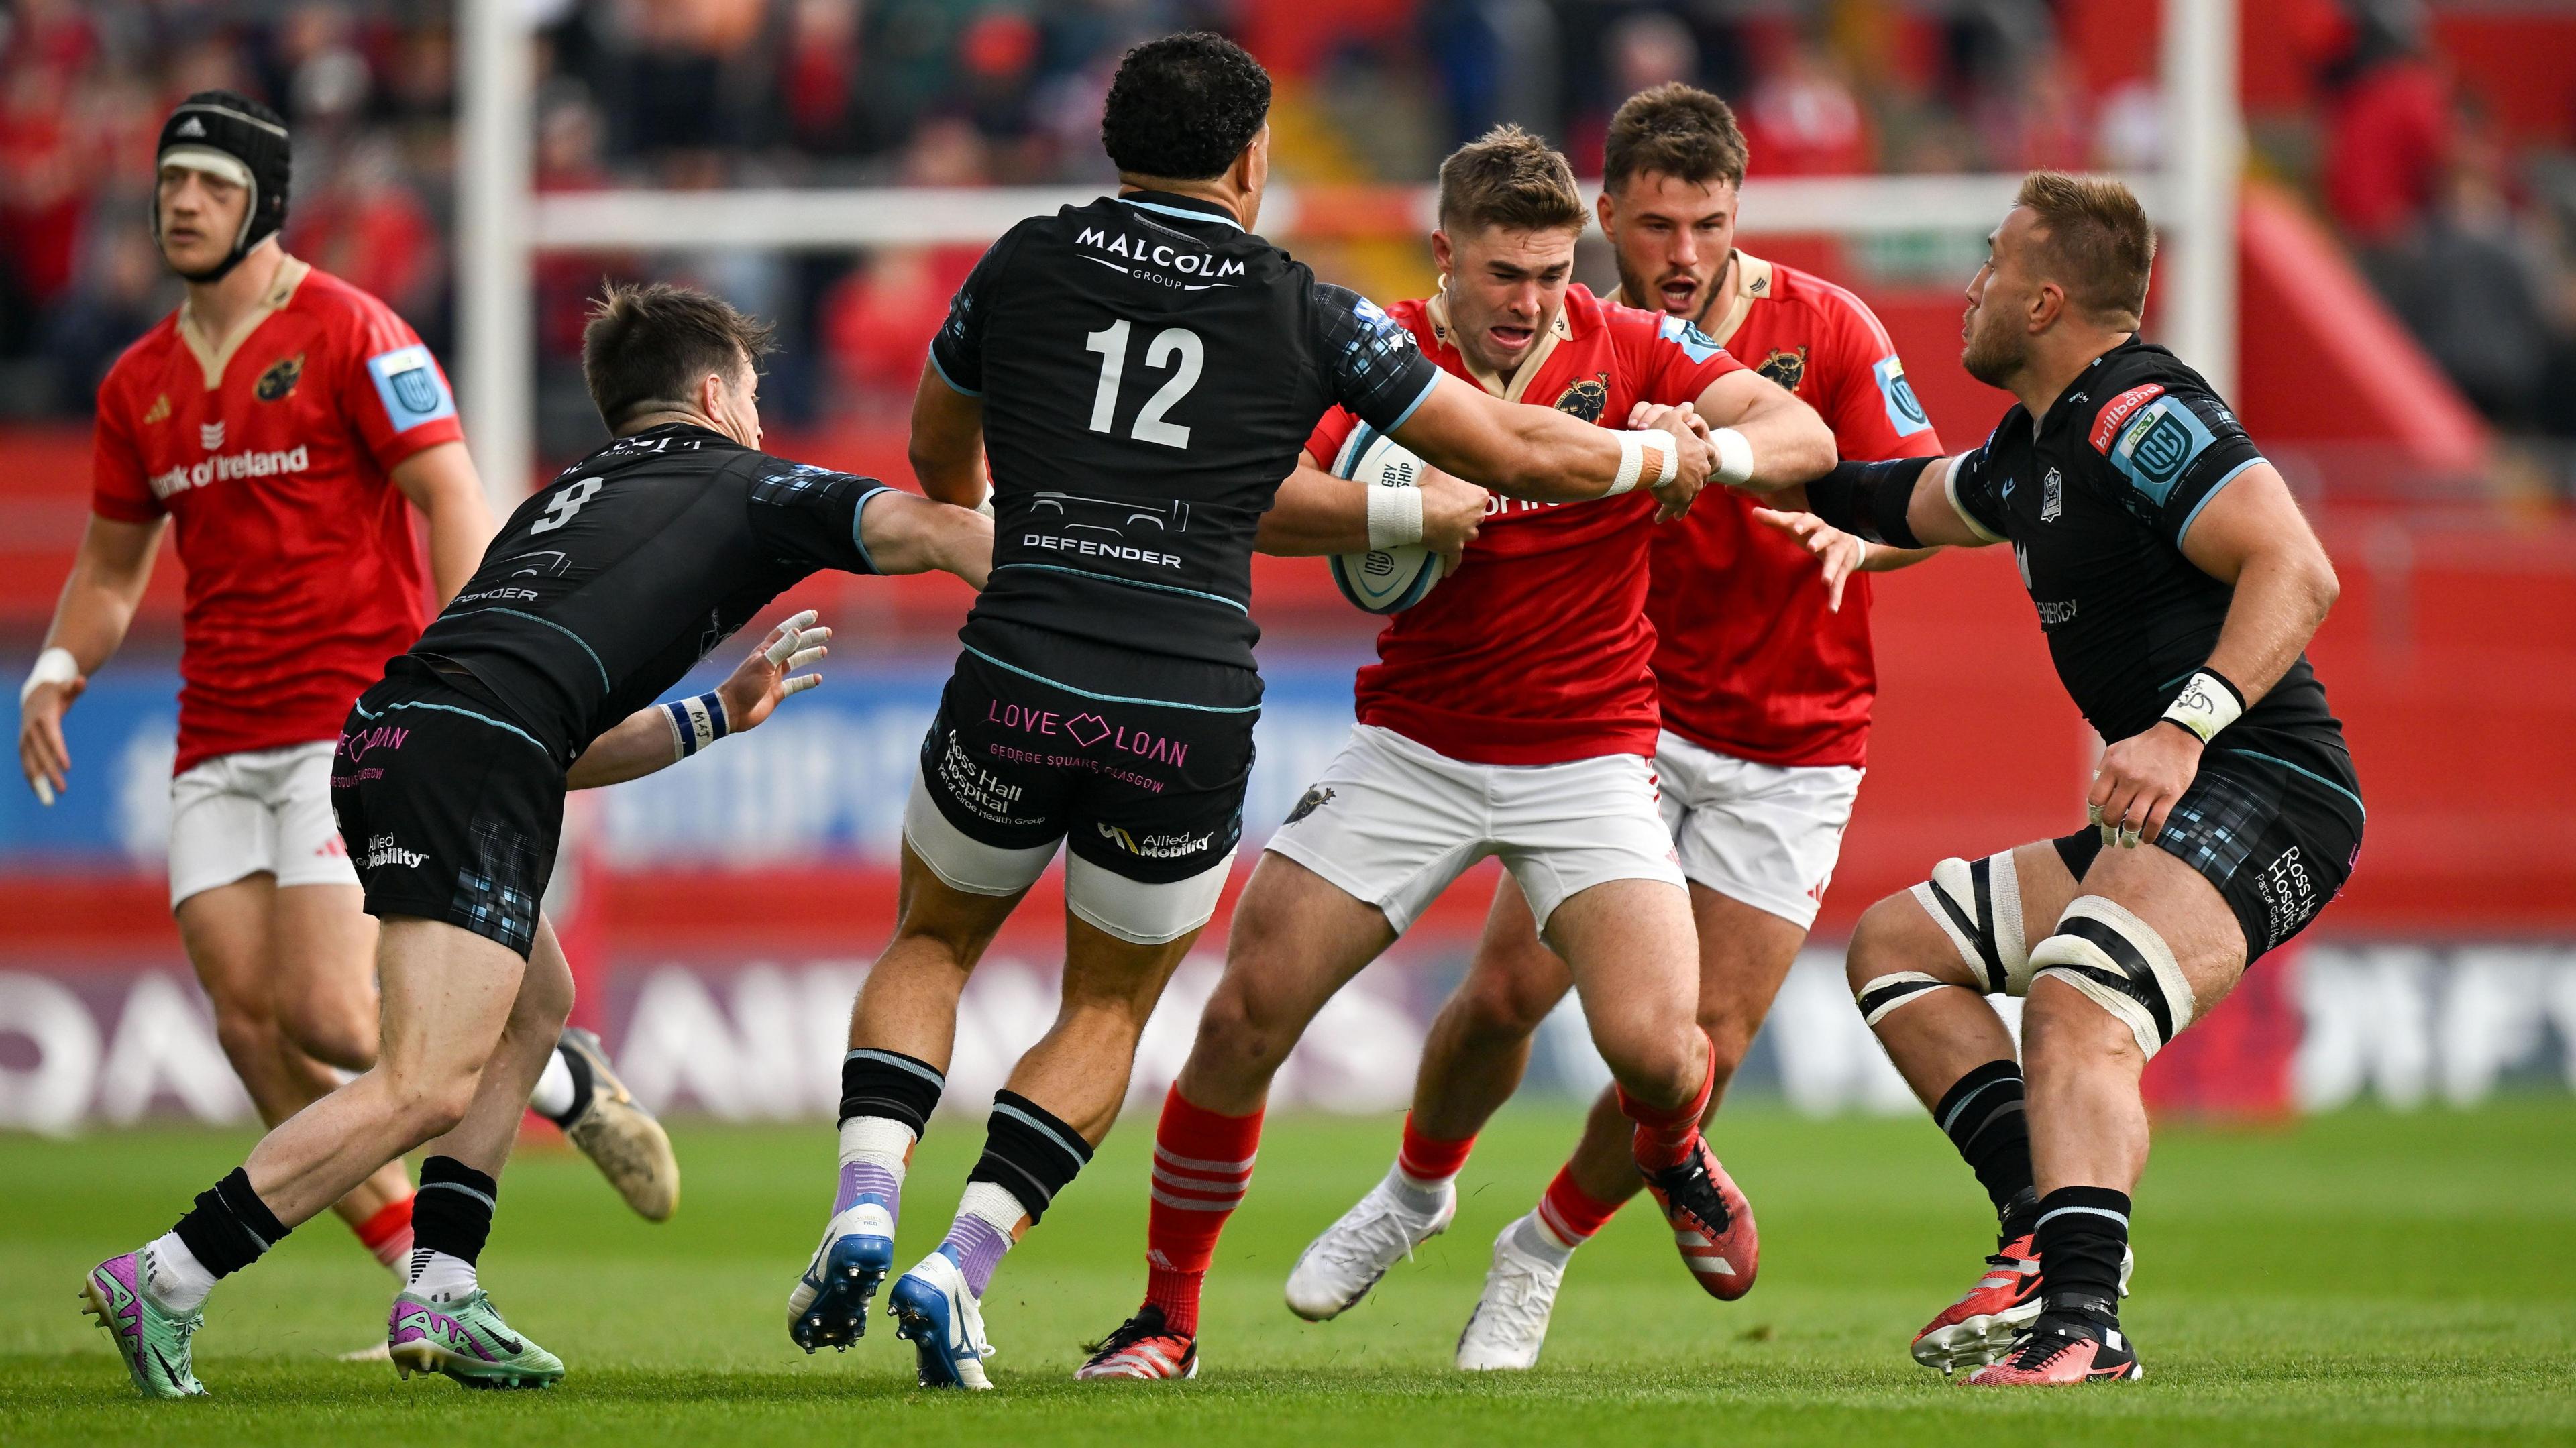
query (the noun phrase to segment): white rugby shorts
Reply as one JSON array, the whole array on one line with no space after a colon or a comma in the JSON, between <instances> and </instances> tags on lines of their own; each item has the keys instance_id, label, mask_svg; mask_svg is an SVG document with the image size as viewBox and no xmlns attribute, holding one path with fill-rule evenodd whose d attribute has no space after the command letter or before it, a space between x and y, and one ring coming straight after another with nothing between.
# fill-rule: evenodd
<instances>
[{"instance_id":1,"label":"white rugby shorts","mask_svg":"<svg viewBox=\"0 0 2576 1448\"><path fill-rule=\"evenodd\" d=\"M168 865L173 909L192 895L262 872L274 874L277 886L344 885L356 888L360 882L345 849L331 803L330 776L338 742L326 740L274 749L234 753L205 760L173 778Z\"/></svg>"},{"instance_id":2,"label":"white rugby shorts","mask_svg":"<svg viewBox=\"0 0 2576 1448\"><path fill-rule=\"evenodd\" d=\"M1655 759L1662 815L1688 880L1804 928L1811 927L1833 873L1864 770L1846 766L1779 766L1754 762L1698 745L1667 730L1661 734Z\"/></svg>"},{"instance_id":3,"label":"white rugby shorts","mask_svg":"<svg viewBox=\"0 0 2576 1448\"><path fill-rule=\"evenodd\" d=\"M1517 880L1542 927L1561 902L1590 886L1624 878L1684 884L1672 839L1657 812L1655 777L1646 758L1621 753L1533 767L1462 763L1383 727L1361 725L1264 847L1299 863L1352 896L1379 908L1400 935L1457 876L1488 855L1499 856Z\"/></svg>"}]
</instances>

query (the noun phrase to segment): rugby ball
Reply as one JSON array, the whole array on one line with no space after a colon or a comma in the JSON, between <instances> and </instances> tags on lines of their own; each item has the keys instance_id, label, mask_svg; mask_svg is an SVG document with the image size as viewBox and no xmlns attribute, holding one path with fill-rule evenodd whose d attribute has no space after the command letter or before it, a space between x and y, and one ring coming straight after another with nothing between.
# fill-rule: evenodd
<instances>
[{"instance_id":1,"label":"rugby ball","mask_svg":"<svg viewBox=\"0 0 2576 1448\"><path fill-rule=\"evenodd\" d=\"M1444 558L1423 545L1415 544L1334 555L1328 560L1332 575L1344 598L1365 612L1381 615L1395 613L1419 602L1444 574ZM1426 464L1390 437L1363 423L1356 428L1337 456L1332 470L1337 476L1360 481L1375 487L1416 487Z\"/></svg>"}]
</instances>

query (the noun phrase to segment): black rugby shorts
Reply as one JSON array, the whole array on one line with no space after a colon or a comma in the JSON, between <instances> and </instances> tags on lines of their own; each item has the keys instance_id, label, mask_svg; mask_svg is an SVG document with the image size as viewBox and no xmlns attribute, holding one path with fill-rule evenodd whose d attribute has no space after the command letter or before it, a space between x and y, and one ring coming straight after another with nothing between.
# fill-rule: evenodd
<instances>
[{"instance_id":1,"label":"black rugby shorts","mask_svg":"<svg viewBox=\"0 0 2576 1448\"><path fill-rule=\"evenodd\" d=\"M2174 807L2153 845L2188 864L2218 888L2245 933L2248 965L2301 932L2340 891L2357 862L2366 816L2350 772L2337 780L2267 754L2215 746L2205 753L2194 782ZM2103 847L2096 826L2054 840L2062 861L2079 882Z\"/></svg>"},{"instance_id":2,"label":"black rugby shorts","mask_svg":"<svg viewBox=\"0 0 2576 1448\"><path fill-rule=\"evenodd\" d=\"M389 664L387 677L360 697L345 726L331 776L332 804L372 916L414 916L454 924L527 956L559 843L566 786L564 766L491 703L464 692L407 655Z\"/></svg>"},{"instance_id":3,"label":"black rugby shorts","mask_svg":"<svg viewBox=\"0 0 2576 1448\"><path fill-rule=\"evenodd\" d=\"M930 797L945 818L972 840L999 849L1031 849L1063 839L1071 852L1123 878L1151 885L1187 879L1225 859L1239 844L1257 710L1215 710L1168 703L1114 701L1081 694L969 652L961 654L921 749L921 771Z\"/></svg>"}]
</instances>

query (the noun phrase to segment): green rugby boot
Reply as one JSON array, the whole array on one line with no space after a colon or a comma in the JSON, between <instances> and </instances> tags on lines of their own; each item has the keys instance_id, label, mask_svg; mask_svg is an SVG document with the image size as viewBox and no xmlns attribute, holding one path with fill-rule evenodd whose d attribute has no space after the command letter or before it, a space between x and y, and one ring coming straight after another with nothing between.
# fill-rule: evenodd
<instances>
[{"instance_id":1,"label":"green rugby boot","mask_svg":"<svg viewBox=\"0 0 2576 1448\"><path fill-rule=\"evenodd\" d=\"M175 1399L207 1395L207 1390L192 1372L190 1342L203 1323L202 1313L178 1315L163 1311L143 1289L144 1266L141 1252L132 1252L102 1261L88 1273L82 1292L86 1312L108 1331L138 1390L147 1398Z\"/></svg>"},{"instance_id":2,"label":"green rugby boot","mask_svg":"<svg viewBox=\"0 0 2576 1448\"><path fill-rule=\"evenodd\" d=\"M507 1326L485 1292L478 1289L460 1300L433 1303L406 1291L397 1296L388 1319L389 1356L405 1380L415 1373L442 1373L466 1387L486 1389L546 1388L560 1381L566 1371L558 1358Z\"/></svg>"}]
</instances>

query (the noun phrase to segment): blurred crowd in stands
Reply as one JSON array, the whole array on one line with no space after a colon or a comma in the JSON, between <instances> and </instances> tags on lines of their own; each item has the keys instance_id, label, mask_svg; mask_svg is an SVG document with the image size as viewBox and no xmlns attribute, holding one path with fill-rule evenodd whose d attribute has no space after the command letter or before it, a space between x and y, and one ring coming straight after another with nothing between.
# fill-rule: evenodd
<instances>
[{"instance_id":1,"label":"blurred crowd in stands","mask_svg":"<svg viewBox=\"0 0 2576 1448\"><path fill-rule=\"evenodd\" d=\"M1580 168L1595 168L1607 112L1637 87L1693 79L1737 101L1759 175L2157 166L2161 100L2148 79L2089 89L2063 51L2070 10L2119 0L1667 0L720 0L522 0L540 35L536 171L540 187L1088 183L1108 180L1095 140L1100 95L1123 46L1172 27L1209 25L1262 45L1295 9L1309 44L1282 74L1278 160L1287 176L1324 181L1425 180L1448 147L1505 118L1560 138ZM115 354L176 301L146 235L151 146L165 107L190 90L230 86L273 103L296 125L297 175L289 249L392 301L443 352L451 343L455 69L451 0L7 0L0 8L0 416L79 416ZM2576 78L2557 145L2508 144L2434 48L2413 0L2261 0L2294 35L2322 103L2287 124L2256 123L2256 165L2299 184L2338 225L2373 282L2482 412L2512 432L2576 438ZM787 347L766 390L787 419L901 412L918 372L920 349L974 253L947 249L862 256L717 255L547 258L538 276L547 439L577 444L588 421L571 365L585 299L604 272L685 275L785 323Z\"/></svg>"}]
</instances>

